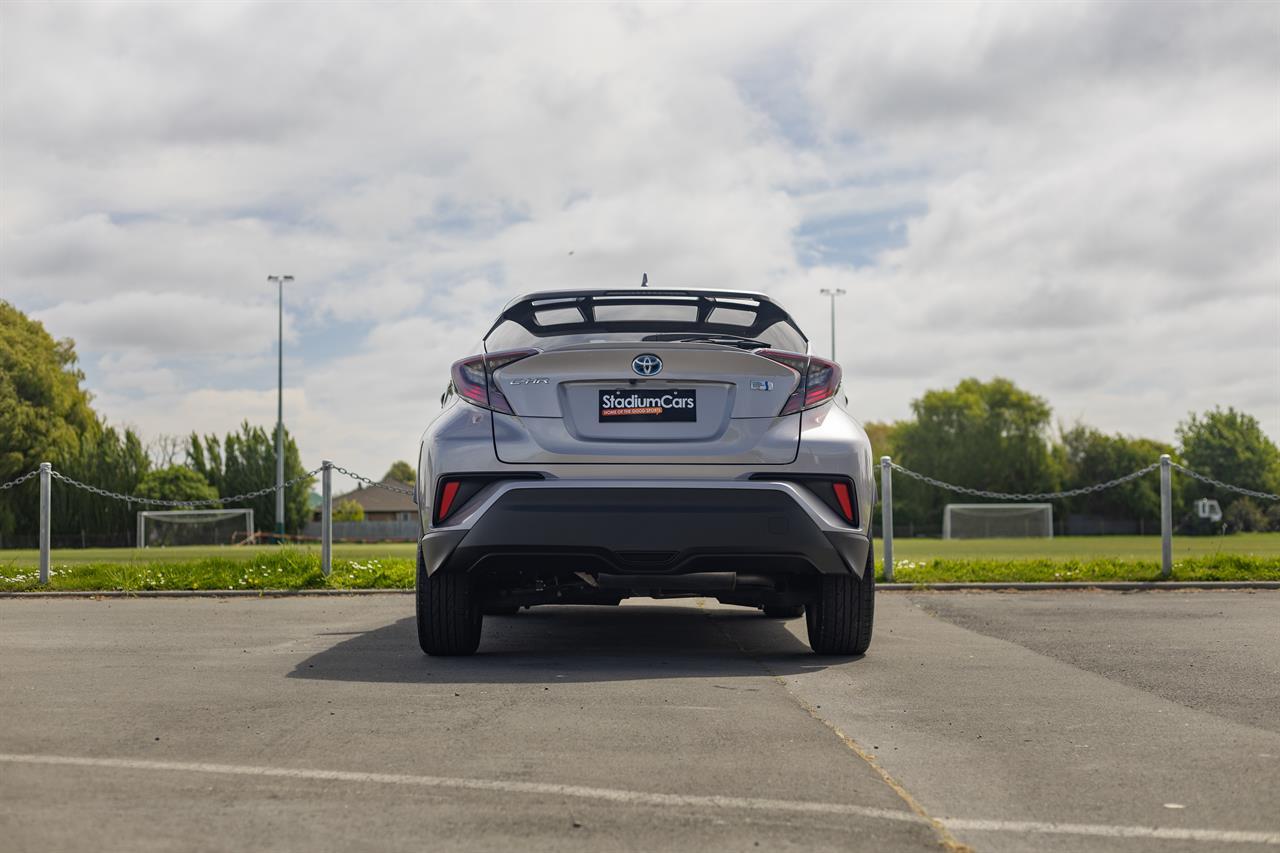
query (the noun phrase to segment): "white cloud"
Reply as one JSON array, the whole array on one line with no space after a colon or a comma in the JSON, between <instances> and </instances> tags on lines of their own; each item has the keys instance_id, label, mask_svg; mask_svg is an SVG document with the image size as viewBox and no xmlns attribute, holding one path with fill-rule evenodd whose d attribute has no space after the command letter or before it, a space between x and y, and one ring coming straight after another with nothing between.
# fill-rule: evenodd
<instances>
[{"instance_id":1,"label":"white cloud","mask_svg":"<svg viewBox=\"0 0 1280 853\"><path fill-rule=\"evenodd\" d=\"M287 300L286 409L308 463L326 455L374 473L413 451L453 359L467 353L500 305L516 293L553 287L636 284L643 271L657 284L768 289L793 309L820 352L829 348L826 286L844 287L838 349L866 419L906 416L911 398L969 375L1005 374L1052 401L1061 417L1167 439L1186 411L1229 403L1253 412L1280 438L1280 22L1266 5L1137 3L880 5L326 5L324 16L295 4L7 4L0 8L0 290L60 336L75 336L102 410L149 433L226 430L244 419L274 421L274 296L267 273L295 274Z\"/></svg>"}]
</instances>

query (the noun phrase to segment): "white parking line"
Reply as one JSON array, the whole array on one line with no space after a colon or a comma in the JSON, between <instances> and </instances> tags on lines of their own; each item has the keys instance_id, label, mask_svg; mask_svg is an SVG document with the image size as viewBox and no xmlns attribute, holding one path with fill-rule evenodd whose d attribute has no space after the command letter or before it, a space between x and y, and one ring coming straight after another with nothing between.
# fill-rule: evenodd
<instances>
[{"instance_id":1,"label":"white parking line","mask_svg":"<svg viewBox=\"0 0 1280 853\"><path fill-rule=\"evenodd\" d=\"M952 830L1034 833L1077 835L1117 838L1146 838L1164 840L1200 841L1214 843L1246 843L1280 845L1280 832L1268 832L1179 828L1171 828L1084 824L1065 824L1022 821L1005 821L955 818L940 818L940 822Z\"/></svg>"},{"instance_id":2,"label":"white parking line","mask_svg":"<svg viewBox=\"0 0 1280 853\"><path fill-rule=\"evenodd\" d=\"M0 753L0 763L71 766L135 770L169 771L312 780L368 783L573 797L627 804L672 807L686 806L742 810L834 814L923 823L922 819L908 811L830 803L712 795L708 796L669 794L558 784L329 770L141 760L11 754Z\"/></svg>"},{"instance_id":3,"label":"white parking line","mask_svg":"<svg viewBox=\"0 0 1280 853\"><path fill-rule=\"evenodd\" d=\"M312 769L205 763L0 753L0 763L212 774L397 785L569 797L626 804L840 815L925 824L926 820L908 811L836 803L711 795L682 795L558 784ZM989 832L1059 834L1120 838L1144 838L1219 843L1248 843L1280 846L1280 832L1051 823L953 818L943 818L938 821L950 830Z\"/></svg>"}]
</instances>

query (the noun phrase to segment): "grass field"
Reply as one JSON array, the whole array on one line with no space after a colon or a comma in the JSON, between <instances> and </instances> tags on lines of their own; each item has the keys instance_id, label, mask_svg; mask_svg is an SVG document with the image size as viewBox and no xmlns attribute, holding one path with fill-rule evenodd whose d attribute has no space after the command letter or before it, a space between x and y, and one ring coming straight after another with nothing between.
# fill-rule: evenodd
<instances>
[{"instance_id":1,"label":"grass field","mask_svg":"<svg viewBox=\"0 0 1280 853\"><path fill-rule=\"evenodd\" d=\"M334 545L334 571L328 579L320 575L318 547L229 547L205 546L143 549L68 549L53 552L50 588L70 590L365 588L400 588L413 586L413 543ZM907 582L1159 580L1159 537L1077 537L1042 540L1023 539L961 540L895 539L895 580ZM1209 537L1175 537L1173 580L1280 580L1280 533ZM38 554L35 550L0 551L0 590L37 589ZM882 555L882 543L877 542L877 556Z\"/></svg>"}]
</instances>

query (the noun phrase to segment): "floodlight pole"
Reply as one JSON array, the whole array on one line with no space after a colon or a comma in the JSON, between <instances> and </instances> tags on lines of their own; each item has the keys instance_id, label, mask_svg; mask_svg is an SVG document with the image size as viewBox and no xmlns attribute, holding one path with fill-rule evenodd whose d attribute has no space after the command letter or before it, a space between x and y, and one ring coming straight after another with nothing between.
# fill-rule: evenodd
<instances>
[{"instance_id":1,"label":"floodlight pole","mask_svg":"<svg viewBox=\"0 0 1280 853\"><path fill-rule=\"evenodd\" d=\"M283 422L283 284L294 280L293 275L268 275L267 280L278 284L278 385L276 439L276 526L277 542L283 542L285 531L284 459Z\"/></svg>"},{"instance_id":2,"label":"floodlight pole","mask_svg":"<svg viewBox=\"0 0 1280 853\"><path fill-rule=\"evenodd\" d=\"M826 288L822 288L819 293L830 296L831 344L831 359L834 363L836 359L836 334L835 301L836 297L846 294L845 290L840 288L830 289Z\"/></svg>"}]
</instances>

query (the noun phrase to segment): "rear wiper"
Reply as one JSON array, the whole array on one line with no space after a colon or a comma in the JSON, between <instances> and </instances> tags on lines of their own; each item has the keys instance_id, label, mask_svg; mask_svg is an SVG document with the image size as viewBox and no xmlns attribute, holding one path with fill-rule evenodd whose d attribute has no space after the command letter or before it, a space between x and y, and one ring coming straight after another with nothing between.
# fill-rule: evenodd
<instances>
[{"instance_id":1,"label":"rear wiper","mask_svg":"<svg viewBox=\"0 0 1280 853\"><path fill-rule=\"evenodd\" d=\"M642 340L646 341L677 342L704 342L722 345L735 346L747 349L768 348L773 346L767 342L728 334L712 334L692 335L681 333L664 333L645 336Z\"/></svg>"}]
</instances>

